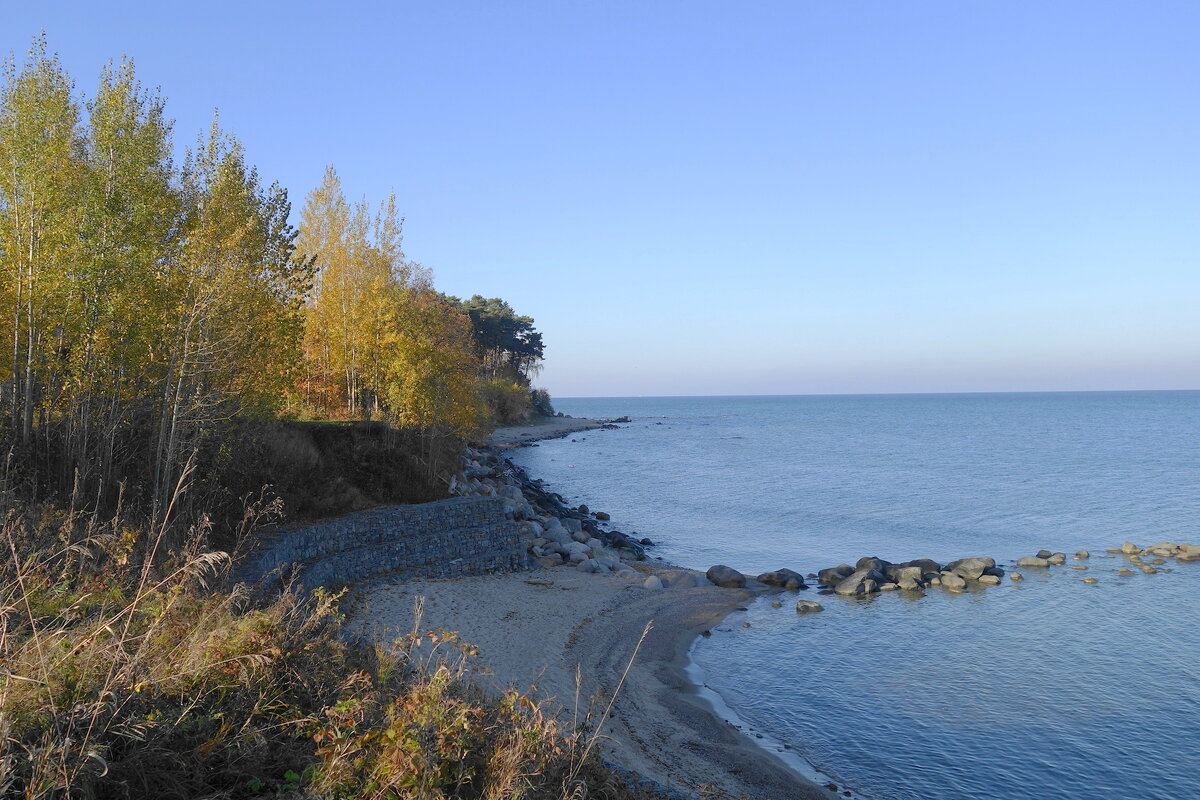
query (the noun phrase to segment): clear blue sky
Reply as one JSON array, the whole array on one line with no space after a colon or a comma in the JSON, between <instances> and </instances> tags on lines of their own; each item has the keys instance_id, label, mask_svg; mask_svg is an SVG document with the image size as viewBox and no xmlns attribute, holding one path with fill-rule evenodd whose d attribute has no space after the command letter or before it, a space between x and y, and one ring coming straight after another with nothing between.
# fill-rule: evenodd
<instances>
[{"instance_id":1,"label":"clear blue sky","mask_svg":"<svg viewBox=\"0 0 1200 800\"><path fill-rule=\"evenodd\" d=\"M378 200L394 187L407 220L406 250L449 293L499 295L535 318L549 345L541 382L556 395L717 394L1169 388L1200 388L1200 2L834 1L821 2L331 2L81 3L0 1L0 50L22 53L43 27L82 91L90 93L102 62L130 53L144 82L163 86L181 141L191 141L216 106L264 176L289 186L296 208L330 162L341 172L348 194Z\"/></svg>"}]
</instances>

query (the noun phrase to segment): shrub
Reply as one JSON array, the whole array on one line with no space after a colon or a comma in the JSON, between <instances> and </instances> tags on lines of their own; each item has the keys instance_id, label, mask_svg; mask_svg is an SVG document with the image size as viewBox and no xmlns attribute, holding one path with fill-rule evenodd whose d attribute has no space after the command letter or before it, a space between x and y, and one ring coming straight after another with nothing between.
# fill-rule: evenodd
<instances>
[{"instance_id":1,"label":"shrub","mask_svg":"<svg viewBox=\"0 0 1200 800\"><path fill-rule=\"evenodd\" d=\"M83 525L69 515L43 514L40 523L10 515L0 530L0 544L8 555L0 565L0 734L0 797L39 799L74 797L277 797L552 800L595 792L615 799L637 797L607 770L592 749L596 739L562 734L536 701L513 690L495 698L471 686L469 669L477 651L453 634L414 632L388 648L365 649L343 643L338 598L319 591L304 599L287 593L268 605L249 608L241 592L223 593L208 588L228 563L226 555L185 548L156 563L131 557L132 552L156 552L167 536L160 528L148 548L132 546L128 528L118 523ZM203 526L195 527L190 541L203 540Z\"/></svg>"}]
</instances>

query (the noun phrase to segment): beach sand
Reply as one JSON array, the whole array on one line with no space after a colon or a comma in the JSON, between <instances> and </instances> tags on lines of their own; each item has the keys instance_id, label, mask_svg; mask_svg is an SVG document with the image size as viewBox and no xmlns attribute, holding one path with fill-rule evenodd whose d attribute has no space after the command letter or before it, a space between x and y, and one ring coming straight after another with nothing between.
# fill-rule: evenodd
<instances>
[{"instance_id":1,"label":"beach sand","mask_svg":"<svg viewBox=\"0 0 1200 800\"><path fill-rule=\"evenodd\" d=\"M640 648L605 726L605 757L669 788L708 798L760 798L775 800L831 797L826 790L813 784L716 715L686 677L687 652L695 637L753 599L755 593L681 581L687 570L656 564L642 567L639 579L582 573L565 566L512 574L438 580L383 581L360 591L348 632L386 641L413 628L415 600L424 597L421 629L451 629L479 648L475 678L484 687L530 689L535 697L551 699L568 731L576 711L576 673L581 677L580 714L595 697L601 710L619 683L647 622L654 625ZM651 573L669 583L666 589L644 589L640 582Z\"/></svg>"},{"instance_id":2,"label":"beach sand","mask_svg":"<svg viewBox=\"0 0 1200 800\"><path fill-rule=\"evenodd\" d=\"M605 421L585 418L567 417L540 417L526 424L496 429L489 438L490 444L503 448L515 447L541 440L558 438L577 432L599 428L607 424Z\"/></svg>"}]
</instances>

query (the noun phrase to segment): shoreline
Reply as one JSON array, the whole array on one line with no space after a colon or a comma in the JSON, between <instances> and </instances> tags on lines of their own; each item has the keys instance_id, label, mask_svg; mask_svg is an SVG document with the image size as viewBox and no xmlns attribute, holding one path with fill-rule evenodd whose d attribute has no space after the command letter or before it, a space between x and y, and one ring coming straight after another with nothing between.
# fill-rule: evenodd
<instances>
[{"instance_id":1,"label":"shoreline","mask_svg":"<svg viewBox=\"0 0 1200 800\"><path fill-rule=\"evenodd\" d=\"M574 433L602 428L613 421L574 417L538 417L525 424L497 428L487 437L487 443L495 448L510 449L530 445L539 441L561 438Z\"/></svg>"},{"instance_id":2,"label":"shoreline","mask_svg":"<svg viewBox=\"0 0 1200 800\"><path fill-rule=\"evenodd\" d=\"M474 677L494 689L515 688L552 702L566 731L593 697L592 707L601 712L620 684L603 732L605 758L675 796L715 798L788 798L822 800L837 796L722 716L705 693L713 691L694 679L697 669L690 654L700 635L762 596L780 591L760 584L744 589L718 588L696 571L655 559L629 562L623 570L607 574L585 574L568 565L507 574L437 580L377 581L362 586L349 624L354 634L381 640L414 627L416 598L423 598L421 628L454 630L480 649ZM497 430L488 441L501 460L505 450L604 426L610 421L557 417ZM652 575L667 588L645 588ZM639 636L648 622L653 624L638 649Z\"/></svg>"}]
</instances>

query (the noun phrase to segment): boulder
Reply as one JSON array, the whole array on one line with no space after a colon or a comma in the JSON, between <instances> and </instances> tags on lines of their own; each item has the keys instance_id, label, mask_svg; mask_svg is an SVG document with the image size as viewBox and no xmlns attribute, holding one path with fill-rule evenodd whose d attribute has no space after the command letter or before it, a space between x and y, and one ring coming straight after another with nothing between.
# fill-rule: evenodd
<instances>
[{"instance_id":1,"label":"boulder","mask_svg":"<svg viewBox=\"0 0 1200 800\"><path fill-rule=\"evenodd\" d=\"M980 584L987 585L999 585L1001 582L1001 578L997 576L984 574L977 579Z\"/></svg>"},{"instance_id":2,"label":"boulder","mask_svg":"<svg viewBox=\"0 0 1200 800\"><path fill-rule=\"evenodd\" d=\"M761 574L757 577L757 580L768 585L787 589L793 591L807 588L803 576L792 570L783 568L774 571Z\"/></svg>"},{"instance_id":3,"label":"boulder","mask_svg":"<svg viewBox=\"0 0 1200 800\"><path fill-rule=\"evenodd\" d=\"M588 506L584 504L578 505L577 511L581 514L586 515L590 513Z\"/></svg>"},{"instance_id":4,"label":"boulder","mask_svg":"<svg viewBox=\"0 0 1200 800\"><path fill-rule=\"evenodd\" d=\"M571 532L570 535L571 539L584 545L592 537L586 532L581 529L581 530Z\"/></svg>"},{"instance_id":5,"label":"boulder","mask_svg":"<svg viewBox=\"0 0 1200 800\"><path fill-rule=\"evenodd\" d=\"M1017 560L1017 566L1028 567L1048 568L1050 565L1049 559L1038 556L1036 557L1022 557Z\"/></svg>"},{"instance_id":6,"label":"boulder","mask_svg":"<svg viewBox=\"0 0 1200 800\"><path fill-rule=\"evenodd\" d=\"M657 576L651 575L646 578L642 583L643 588L654 590L663 589L664 585L661 579Z\"/></svg>"},{"instance_id":7,"label":"boulder","mask_svg":"<svg viewBox=\"0 0 1200 800\"><path fill-rule=\"evenodd\" d=\"M879 591L884 592L895 591L899 589L898 583L890 582L885 582L879 586Z\"/></svg>"},{"instance_id":8,"label":"boulder","mask_svg":"<svg viewBox=\"0 0 1200 800\"><path fill-rule=\"evenodd\" d=\"M856 563L855 570L871 569L881 573L891 563L877 557L862 557Z\"/></svg>"},{"instance_id":9,"label":"boulder","mask_svg":"<svg viewBox=\"0 0 1200 800\"><path fill-rule=\"evenodd\" d=\"M823 611L823 606L822 606L814 601L806 600L799 600L796 604L796 609L797 613L810 613Z\"/></svg>"},{"instance_id":10,"label":"boulder","mask_svg":"<svg viewBox=\"0 0 1200 800\"><path fill-rule=\"evenodd\" d=\"M817 573L817 580L819 584L832 587L854 573L854 569L847 564L843 563L835 567L828 568L821 570Z\"/></svg>"},{"instance_id":11,"label":"boulder","mask_svg":"<svg viewBox=\"0 0 1200 800\"><path fill-rule=\"evenodd\" d=\"M1050 559L1052 552L1044 549L1037 552L1036 557L1046 559Z\"/></svg>"},{"instance_id":12,"label":"boulder","mask_svg":"<svg viewBox=\"0 0 1200 800\"><path fill-rule=\"evenodd\" d=\"M1135 575L1133 571L1125 567L1123 567L1118 570L1117 574L1121 576L1125 576L1126 577Z\"/></svg>"},{"instance_id":13,"label":"boulder","mask_svg":"<svg viewBox=\"0 0 1200 800\"><path fill-rule=\"evenodd\" d=\"M1086 577L1083 579L1083 583L1088 584L1094 584L1098 583L1098 579L1094 577Z\"/></svg>"},{"instance_id":14,"label":"boulder","mask_svg":"<svg viewBox=\"0 0 1200 800\"><path fill-rule=\"evenodd\" d=\"M562 557L556 553L551 555L536 557L534 560L539 567L550 568L558 566L564 563Z\"/></svg>"},{"instance_id":15,"label":"boulder","mask_svg":"<svg viewBox=\"0 0 1200 800\"><path fill-rule=\"evenodd\" d=\"M1024 580L1024 576L1019 572L1013 571L1009 577L1011 582L1019 582Z\"/></svg>"},{"instance_id":16,"label":"boulder","mask_svg":"<svg viewBox=\"0 0 1200 800\"><path fill-rule=\"evenodd\" d=\"M941 583L942 587L952 592L962 592L966 586L966 579L956 572L950 571L942 571Z\"/></svg>"},{"instance_id":17,"label":"boulder","mask_svg":"<svg viewBox=\"0 0 1200 800\"><path fill-rule=\"evenodd\" d=\"M594 515L597 520L604 521L608 521L612 518L608 513L600 511L601 512L595 512Z\"/></svg>"},{"instance_id":18,"label":"boulder","mask_svg":"<svg viewBox=\"0 0 1200 800\"><path fill-rule=\"evenodd\" d=\"M1156 574L1158 570L1154 567L1150 566L1146 564L1139 564L1138 566L1141 571L1145 574Z\"/></svg>"},{"instance_id":19,"label":"boulder","mask_svg":"<svg viewBox=\"0 0 1200 800\"><path fill-rule=\"evenodd\" d=\"M1047 559L1051 565L1061 565L1065 564L1066 558L1066 554L1061 552L1055 552Z\"/></svg>"},{"instance_id":20,"label":"boulder","mask_svg":"<svg viewBox=\"0 0 1200 800\"><path fill-rule=\"evenodd\" d=\"M889 579L898 583L905 578L921 581L924 573L920 566L912 565L891 565L885 568L884 573Z\"/></svg>"},{"instance_id":21,"label":"boulder","mask_svg":"<svg viewBox=\"0 0 1200 800\"><path fill-rule=\"evenodd\" d=\"M1085 560L1090 558L1090 554L1087 550L1081 549L1076 552L1074 558L1078 560Z\"/></svg>"},{"instance_id":22,"label":"boulder","mask_svg":"<svg viewBox=\"0 0 1200 800\"><path fill-rule=\"evenodd\" d=\"M971 557L949 562L946 566L947 571L952 571L967 580L978 580L986 570L995 566L995 560L991 558L977 557Z\"/></svg>"},{"instance_id":23,"label":"boulder","mask_svg":"<svg viewBox=\"0 0 1200 800\"><path fill-rule=\"evenodd\" d=\"M1071 565L1071 569L1076 570L1087 570L1089 566L1083 565Z\"/></svg>"},{"instance_id":24,"label":"boulder","mask_svg":"<svg viewBox=\"0 0 1200 800\"><path fill-rule=\"evenodd\" d=\"M577 563L576 567L579 572L586 573L594 573L596 570L596 564L590 559L585 557Z\"/></svg>"},{"instance_id":25,"label":"boulder","mask_svg":"<svg viewBox=\"0 0 1200 800\"><path fill-rule=\"evenodd\" d=\"M939 563L930 559L915 559L910 561L904 562L903 566L909 566L920 567L923 573L940 573L942 568Z\"/></svg>"},{"instance_id":26,"label":"boulder","mask_svg":"<svg viewBox=\"0 0 1200 800\"><path fill-rule=\"evenodd\" d=\"M837 594L845 596L857 596L869 594L879 591L879 587L884 583L889 582L886 576L873 569L866 568L857 570L834 587Z\"/></svg>"},{"instance_id":27,"label":"boulder","mask_svg":"<svg viewBox=\"0 0 1200 800\"><path fill-rule=\"evenodd\" d=\"M709 581L718 586L725 588L744 588L746 584L746 577L738 571L725 565L714 565L707 570L706 575Z\"/></svg>"},{"instance_id":28,"label":"boulder","mask_svg":"<svg viewBox=\"0 0 1200 800\"><path fill-rule=\"evenodd\" d=\"M997 566L993 566L984 570L983 574L1003 578L1006 573L1002 567Z\"/></svg>"},{"instance_id":29,"label":"boulder","mask_svg":"<svg viewBox=\"0 0 1200 800\"><path fill-rule=\"evenodd\" d=\"M1120 552L1127 554L1133 554L1140 553L1142 548L1131 542L1126 541L1121 545Z\"/></svg>"},{"instance_id":30,"label":"boulder","mask_svg":"<svg viewBox=\"0 0 1200 800\"><path fill-rule=\"evenodd\" d=\"M898 588L905 591L917 591L922 589L924 585L922 581L918 579L910 577L902 577L897 582Z\"/></svg>"}]
</instances>

